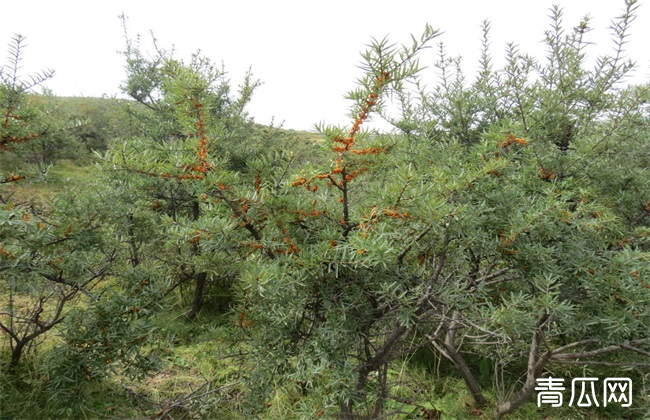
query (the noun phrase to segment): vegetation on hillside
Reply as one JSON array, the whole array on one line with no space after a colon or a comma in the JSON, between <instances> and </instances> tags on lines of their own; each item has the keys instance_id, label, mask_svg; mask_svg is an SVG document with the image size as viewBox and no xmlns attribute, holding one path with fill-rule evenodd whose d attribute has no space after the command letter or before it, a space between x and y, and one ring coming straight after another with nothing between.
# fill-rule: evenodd
<instances>
[{"instance_id":1,"label":"vegetation on hillside","mask_svg":"<svg viewBox=\"0 0 650 420\"><path fill-rule=\"evenodd\" d=\"M533 57L508 44L504 68L495 68L490 50L490 25L485 23L479 74L471 80L440 43L436 61L423 71L417 58L441 36L429 26L407 46L375 39L364 53L358 87L347 95L355 107L350 127L320 126L318 136L256 125L245 109L260 84L250 72L234 90L223 68L198 53L184 61L156 45L147 53L139 40L125 39L126 78L121 88L132 99L62 98L32 92L53 73L19 77L22 37L12 40L9 63L2 69L0 153L0 417L303 418L494 418L514 413L517 418L577 416L638 418L650 414L650 144L648 140L648 86L625 84L634 64L625 57L624 47L638 4L628 0L623 14L612 22L614 48L589 64L589 19L567 31L559 8L552 8L546 57ZM589 377L629 377L634 382L633 407L536 407L536 380L547 376L568 378ZM388 133L366 129L370 114L385 118L394 129ZM424 87L423 72L436 72L437 85Z\"/></svg>"}]
</instances>

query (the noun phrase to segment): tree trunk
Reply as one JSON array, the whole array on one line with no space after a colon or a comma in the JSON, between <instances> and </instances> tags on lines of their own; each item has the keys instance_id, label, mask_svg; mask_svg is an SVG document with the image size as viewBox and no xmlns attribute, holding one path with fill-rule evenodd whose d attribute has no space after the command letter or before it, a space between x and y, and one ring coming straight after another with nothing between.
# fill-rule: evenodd
<instances>
[{"instance_id":1,"label":"tree trunk","mask_svg":"<svg viewBox=\"0 0 650 420\"><path fill-rule=\"evenodd\" d=\"M137 244L135 237L134 222L134 218L132 213L128 213L127 216L128 226L127 231L129 239L130 252L131 252L130 258L132 267L137 267L140 263Z\"/></svg>"},{"instance_id":2,"label":"tree trunk","mask_svg":"<svg viewBox=\"0 0 650 420\"><path fill-rule=\"evenodd\" d=\"M193 319L196 317L202 306L203 300L204 291L207 279L207 273L202 272L197 275L193 298L190 309L187 315L189 319Z\"/></svg>"},{"instance_id":3,"label":"tree trunk","mask_svg":"<svg viewBox=\"0 0 650 420\"><path fill-rule=\"evenodd\" d=\"M341 410L338 416L340 419L349 420L356 418L354 411L354 402L355 401L351 400L347 402L341 402L340 406ZM357 379L356 390L357 392L361 392L365 388L368 379L368 375L372 370L369 366L365 366L360 368Z\"/></svg>"},{"instance_id":4,"label":"tree trunk","mask_svg":"<svg viewBox=\"0 0 650 420\"><path fill-rule=\"evenodd\" d=\"M9 370L10 372L14 372L19 363L26 341L22 340L17 340L15 346L12 351L11 356L11 361L9 365Z\"/></svg>"},{"instance_id":5,"label":"tree trunk","mask_svg":"<svg viewBox=\"0 0 650 420\"><path fill-rule=\"evenodd\" d=\"M512 412L518 408L524 403L528 400L535 390L536 384L535 380L531 381L527 380L519 393L512 399L504 402L500 402L497 404L496 413L497 418L501 418L506 415Z\"/></svg>"},{"instance_id":6,"label":"tree trunk","mask_svg":"<svg viewBox=\"0 0 650 420\"><path fill-rule=\"evenodd\" d=\"M188 318L193 319L197 316L202 307L204 291L207 280L207 272L201 272L196 275L196 282L192 301L190 309L187 314ZM195 200L192 205L192 220L198 220L200 216L200 204L198 200ZM195 256L199 256L201 254L201 250L199 244L195 243L192 250L192 254Z\"/></svg>"},{"instance_id":7,"label":"tree trunk","mask_svg":"<svg viewBox=\"0 0 650 420\"><path fill-rule=\"evenodd\" d=\"M543 313L538 318L537 324L532 336L525 382L520 392L512 399L508 401L502 401L497 404L496 413L497 419L510 413L515 410L530 398L536 386L536 380L540 375L551 357L552 353L548 351L540 356L539 354L540 346L540 342L542 339L542 329L550 319L549 314Z\"/></svg>"},{"instance_id":8,"label":"tree trunk","mask_svg":"<svg viewBox=\"0 0 650 420\"><path fill-rule=\"evenodd\" d=\"M475 403L479 407L484 405L488 402L482 394L481 388L463 357L453 346L450 346L445 343L440 344L433 342L434 347L440 351L445 357L451 361L458 370L462 377Z\"/></svg>"},{"instance_id":9,"label":"tree trunk","mask_svg":"<svg viewBox=\"0 0 650 420\"><path fill-rule=\"evenodd\" d=\"M344 402L340 404L340 406L341 412L339 413L338 418L342 420L350 420L354 419L353 408L353 404L350 400L350 402Z\"/></svg>"},{"instance_id":10,"label":"tree trunk","mask_svg":"<svg viewBox=\"0 0 650 420\"><path fill-rule=\"evenodd\" d=\"M447 331L444 342L438 343L435 339L432 343L443 355L453 363L460 373L475 403L479 407L484 405L488 402L483 395L480 386L471 371L463 356L455 349L455 334L459 327L460 313L456 310L452 316L452 320L447 326Z\"/></svg>"}]
</instances>

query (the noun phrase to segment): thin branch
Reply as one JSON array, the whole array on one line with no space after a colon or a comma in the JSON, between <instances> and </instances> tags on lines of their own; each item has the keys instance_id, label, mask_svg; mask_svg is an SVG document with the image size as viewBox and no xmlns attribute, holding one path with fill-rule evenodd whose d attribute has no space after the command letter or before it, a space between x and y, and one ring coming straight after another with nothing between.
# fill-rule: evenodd
<instances>
[{"instance_id":1,"label":"thin branch","mask_svg":"<svg viewBox=\"0 0 650 420\"><path fill-rule=\"evenodd\" d=\"M559 347L553 350L554 353L560 353L573 348L598 342L598 340L596 339L585 339L587 340L576 341L578 342L571 343L567 345Z\"/></svg>"},{"instance_id":2,"label":"thin branch","mask_svg":"<svg viewBox=\"0 0 650 420\"><path fill-rule=\"evenodd\" d=\"M578 359L594 357L603 355L615 352L623 348L622 345L641 344L647 340L637 340L628 343L624 343L620 344L612 345L594 350L580 353L557 353L557 348L553 353L552 360L559 360Z\"/></svg>"},{"instance_id":3,"label":"thin branch","mask_svg":"<svg viewBox=\"0 0 650 420\"><path fill-rule=\"evenodd\" d=\"M412 249L413 245L414 245L422 239L427 233L431 231L432 227L429 227L426 229L417 236L413 242L409 245L399 254L397 258L398 264L400 267L403 263L403 260L407 253Z\"/></svg>"},{"instance_id":4,"label":"thin branch","mask_svg":"<svg viewBox=\"0 0 650 420\"><path fill-rule=\"evenodd\" d=\"M622 362L620 363L612 362L592 361L586 360L553 360L553 362L558 364L577 365L591 365L598 366L621 367L643 367L648 368L650 367L650 363L630 362Z\"/></svg>"},{"instance_id":5,"label":"thin branch","mask_svg":"<svg viewBox=\"0 0 650 420\"><path fill-rule=\"evenodd\" d=\"M628 344L620 344L620 347L627 350L649 357L650 357L650 352L646 351L630 345Z\"/></svg>"}]
</instances>

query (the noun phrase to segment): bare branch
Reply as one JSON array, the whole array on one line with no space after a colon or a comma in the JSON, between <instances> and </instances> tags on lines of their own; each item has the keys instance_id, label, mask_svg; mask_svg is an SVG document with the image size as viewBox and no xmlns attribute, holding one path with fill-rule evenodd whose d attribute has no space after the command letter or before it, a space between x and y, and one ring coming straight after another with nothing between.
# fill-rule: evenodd
<instances>
[{"instance_id":1,"label":"bare branch","mask_svg":"<svg viewBox=\"0 0 650 420\"><path fill-rule=\"evenodd\" d=\"M624 348L623 346L632 346L635 344L640 344L645 342L648 340L637 340L626 343L612 345L594 350L578 353L558 353L556 348L551 357L551 359L555 361L560 360L579 359L595 357L615 352ZM638 352L642 350L635 349L631 351ZM642 354L647 354L647 352L642 351Z\"/></svg>"},{"instance_id":2,"label":"bare branch","mask_svg":"<svg viewBox=\"0 0 650 420\"><path fill-rule=\"evenodd\" d=\"M648 357L650 357L650 352L643 350L628 344L620 344L620 347L627 350L638 353L639 354L644 355Z\"/></svg>"},{"instance_id":3,"label":"bare branch","mask_svg":"<svg viewBox=\"0 0 650 420\"><path fill-rule=\"evenodd\" d=\"M650 367L650 363L630 362L620 362L622 363L610 362L594 361L586 360L556 360L552 362L559 364L576 365L592 365L597 366L620 367Z\"/></svg>"}]
</instances>

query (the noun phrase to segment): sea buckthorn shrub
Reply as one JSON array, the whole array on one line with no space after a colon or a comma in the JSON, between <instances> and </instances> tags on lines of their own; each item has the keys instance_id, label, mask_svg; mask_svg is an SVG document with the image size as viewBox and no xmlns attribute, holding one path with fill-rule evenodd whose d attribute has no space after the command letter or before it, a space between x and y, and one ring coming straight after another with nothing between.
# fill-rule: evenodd
<instances>
[{"instance_id":1,"label":"sea buckthorn shrub","mask_svg":"<svg viewBox=\"0 0 650 420\"><path fill-rule=\"evenodd\" d=\"M179 295L191 320L204 315L210 290L228 288L229 333L245 350L226 356L239 361L241 393L218 394L232 384L215 387L217 398L235 399L242 417L273 413L274 395L290 395L289 410L295 417L377 418L408 409L408 415L435 415L428 390L445 391L431 372L431 384L405 386L402 372L419 368L414 360L429 357L463 379L476 410L492 410L497 417L514 411L531 398L538 378L548 374L617 376L619 368L639 382L648 366L650 319L649 253L650 203L647 127L647 86L624 84L633 67L624 57L624 46L638 3L628 0L623 14L612 22L614 49L588 64L589 20L565 30L561 9L552 8L550 29L545 33L547 56L536 59L509 43L503 67L495 68L491 57L489 24L484 23L479 73L472 81L464 73L460 59L450 58L441 43L436 57L420 66L439 34L429 26L407 46L375 39L364 54L358 87L347 95L354 106L349 127L318 126L324 140L311 159L296 157L289 142L260 140L244 110L258 83L249 76L238 94L232 94L223 71L198 54L185 62L158 48L151 59L127 40L127 79L122 88L143 107L132 111L141 124L141 136L116 143L100 158L105 184L102 203L114 203L84 249L87 259L115 249L114 287L89 316L73 311L66 322L67 345L59 348L58 358L78 367L74 381L91 379L128 366L149 367L137 350L147 343L146 317ZM31 216L13 216L38 234L40 226ZM18 245L0 248L1 261L10 262ZM390 131L372 129L372 118L381 118L393 127ZM72 235L64 224L51 227L59 236ZM126 329L140 333L140 341L125 334Z\"/></svg>"},{"instance_id":2,"label":"sea buckthorn shrub","mask_svg":"<svg viewBox=\"0 0 650 420\"><path fill-rule=\"evenodd\" d=\"M423 348L435 349L459 372L478 407L489 404L498 416L514 411L533 394L536 379L550 371L576 374L572 366L587 366L605 375L613 369L640 369L632 374L640 381L647 363L650 293L648 286L648 200L647 86L623 84L633 67L624 57L624 46L638 3L629 0L622 15L613 21L613 51L598 57L591 68L587 62L589 20L582 21L572 30L564 30L561 8L552 8L550 29L546 33L547 56L538 59L521 52L515 44L507 45L505 67L496 70L490 57L489 24L485 23L479 75L471 82L464 76L459 60L450 58L441 45L432 69L417 71L414 58L423 45L396 47L385 41L375 42L364 56L366 74L350 97L356 106L350 128L322 127L332 154L330 167L305 167L287 182L286 199L267 200L275 221L264 225L251 264L243 269L242 305L237 323L256 351L251 407L262 407L269 393L281 386L305 396L297 408L303 415L378 416L397 404L392 398L394 364ZM396 130L391 135L363 129L372 113L392 123ZM439 75L437 84L424 89L427 72ZM428 43L438 34L428 28L421 41ZM485 396L485 385L494 387L495 397Z\"/></svg>"},{"instance_id":3,"label":"sea buckthorn shrub","mask_svg":"<svg viewBox=\"0 0 650 420\"><path fill-rule=\"evenodd\" d=\"M46 70L36 74L25 76L20 73L25 46L25 37L16 34L9 45L7 64L0 67L0 162L2 162L3 171L0 175L0 184L9 183L24 179L25 174L17 174L21 169L24 173L26 168L21 167L15 163L21 159L27 145L38 143L44 137L45 125L38 108L28 95L54 75L53 70ZM12 172L5 173L8 167Z\"/></svg>"},{"instance_id":4,"label":"sea buckthorn shrub","mask_svg":"<svg viewBox=\"0 0 650 420\"><path fill-rule=\"evenodd\" d=\"M229 243L216 244L225 235L215 233L214 228L229 231L240 222L234 217L215 219L209 210L223 202L238 212L247 212L251 200L235 192L240 184L253 187L259 179L258 160L264 153L273 151L271 136L259 136L245 108L259 83L248 71L237 93L233 94L224 69L197 52L186 61L173 57L172 53L157 47L152 55L147 55L138 43L128 39L125 54L127 77L121 88L138 104L130 109L142 127L140 137L124 139L101 156L106 181L122 191L121 196L132 200L123 223L129 233L146 240L135 240L132 254L138 263L157 260L172 289L178 288L188 308L188 316L193 319L202 308L204 297L211 288L217 296L227 294L236 270L227 270L234 265ZM207 240L212 240L210 252L204 252ZM152 230L151 220L158 220Z\"/></svg>"},{"instance_id":5,"label":"sea buckthorn shrub","mask_svg":"<svg viewBox=\"0 0 650 420\"><path fill-rule=\"evenodd\" d=\"M19 415L22 405L4 398L26 383L34 383L48 398L55 397L63 405L81 390L87 381L100 379L116 371L136 376L153 368L151 360L141 352L142 344L152 329L147 319L154 311L161 296L158 290L146 286L155 279L156 273L127 267L129 243L112 222L122 215L119 201L111 201L114 192L89 180L77 183L89 189L67 186L44 200L32 200L28 194L39 181L44 183L43 170L36 173L28 166L14 165L16 172L2 173L0 181L0 367L3 377L0 404L7 413ZM54 75L50 70L30 77L19 74L24 38L17 35L10 48L9 65L1 68L0 98L3 120L0 126L0 160L20 161L16 154L30 149L32 144L51 137L64 122L44 117L32 90ZM46 151L45 142L33 147Z\"/></svg>"},{"instance_id":6,"label":"sea buckthorn shrub","mask_svg":"<svg viewBox=\"0 0 650 420\"><path fill-rule=\"evenodd\" d=\"M498 416L514 411L533 394L536 379L552 369L569 374L573 366L641 368L647 348L648 312L648 181L645 86L626 86L622 82L633 66L623 58L623 49L637 3L629 0L623 15L613 22L614 50L587 68L588 21L581 21L571 33L564 30L561 9L552 9L551 29L546 33L547 57L537 59L508 44L504 68L494 69L490 53L489 24L484 24L479 76L472 82L465 77L458 59L449 58L441 44L431 69L420 70L417 58L439 33L427 27L422 37L403 47L376 40L365 54L359 87L347 96L355 104L350 127L318 127L327 140L322 144L330 163L306 162L296 168L289 152L260 153L241 166L232 166L220 145L228 141L223 120L207 111L219 96L209 87L218 77L203 67L170 60L149 64L138 58L134 63L157 76L156 95L133 89L133 98L160 97L158 117L175 123L164 137L132 141L108 155L107 163L161 196L144 198L149 210L164 215L159 247L149 250L178 258L167 270L174 277L194 280L194 306L208 280L232 279L236 296L233 325L252 350L241 362L251 367L245 410L258 414L278 390L302 396L294 407L298 416L377 417L402 404L394 399L394 367L422 349L441 354L462 377L477 407L491 404ZM389 133L368 129L371 115L385 118L396 129ZM427 72L439 75L436 84L425 89ZM486 381L494 387L494 398L485 396ZM418 404L415 392L410 402Z\"/></svg>"},{"instance_id":7,"label":"sea buckthorn shrub","mask_svg":"<svg viewBox=\"0 0 650 420\"><path fill-rule=\"evenodd\" d=\"M55 71L48 69L32 74L23 74L22 70L25 51L27 46L25 37L17 34L9 44L7 64L0 67L0 108L2 112L0 123L0 167L2 171L0 183L14 182L25 176L37 176L44 178L48 173L49 169L59 161L65 159L81 162L85 156L81 139L74 133L76 125L80 125L80 121L67 113L61 103L57 103L50 91L45 87L48 80L54 76Z\"/></svg>"}]
</instances>

